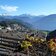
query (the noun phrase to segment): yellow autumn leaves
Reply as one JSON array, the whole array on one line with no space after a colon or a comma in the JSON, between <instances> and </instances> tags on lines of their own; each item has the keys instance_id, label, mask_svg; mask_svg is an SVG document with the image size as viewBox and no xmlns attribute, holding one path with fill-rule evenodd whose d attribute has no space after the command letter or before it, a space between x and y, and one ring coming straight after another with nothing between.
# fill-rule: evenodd
<instances>
[{"instance_id":1,"label":"yellow autumn leaves","mask_svg":"<svg viewBox=\"0 0 56 56\"><path fill-rule=\"evenodd\" d=\"M49 42L49 47L51 50L52 51L56 52L56 43L52 40L54 39L50 39Z\"/></svg>"},{"instance_id":2,"label":"yellow autumn leaves","mask_svg":"<svg viewBox=\"0 0 56 56\"><path fill-rule=\"evenodd\" d=\"M33 43L39 44L37 43L42 43L46 42L48 46L48 48L52 51L56 52L56 43L52 40L54 39L49 39L51 40L47 41L41 38L37 37L36 38L32 36L29 37L27 34L25 39L28 39L23 41L22 40L21 46L22 48L26 48L27 50L28 47L32 47Z\"/></svg>"},{"instance_id":3,"label":"yellow autumn leaves","mask_svg":"<svg viewBox=\"0 0 56 56\"><path fill-rule=\"evenodd\" d=\"M31 46L32 46L31 42L24 40L26 41L22 41L21 47L23 48L27 48Z\"/></svg>"},{"instance_id":4,"label":"yellow autumn leaves","mask_svg":"<svg viewBox=\"0 0 56 56\"><path fill-rule=\"evenodd\" d=\"M32 37L31 35L29 38L27 34L26 38L31 41L37 43L46 41L44 39L37 37Z\"/></svg>"}]
</instances>

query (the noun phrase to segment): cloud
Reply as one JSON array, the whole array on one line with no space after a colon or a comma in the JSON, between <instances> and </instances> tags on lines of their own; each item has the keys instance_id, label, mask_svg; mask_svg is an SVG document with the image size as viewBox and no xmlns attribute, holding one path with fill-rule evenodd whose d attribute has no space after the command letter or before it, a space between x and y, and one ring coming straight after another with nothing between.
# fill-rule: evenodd
<instances>
[{"instance_id":1,"label":"cloud","mask_svg":"<svg viewBox=\"0 0 56 56\"><path fill-rule=\"evenodd\" d=\"M0 8L1 9L5 10L3 11L12 12L16 12L18 8L17 6L13 6L1 5Z\"/></svg>"}]
</instances>

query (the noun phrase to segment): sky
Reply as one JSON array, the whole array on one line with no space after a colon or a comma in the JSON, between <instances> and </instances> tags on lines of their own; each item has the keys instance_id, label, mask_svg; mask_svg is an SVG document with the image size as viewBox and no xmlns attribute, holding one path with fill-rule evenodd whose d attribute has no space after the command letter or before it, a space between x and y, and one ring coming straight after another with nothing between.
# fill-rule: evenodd
<instances>
[{"instance_id":1,"label":"sky","mask_svg":"<svg viewBox=\"0 0 56 56\"><path fill-rule=\"evenodd\" d=\"M27 14L34 15L45 15L56 14L56 0L0 0L0 14L4 14L15 15Z\"/></svg>"}]
</instances>

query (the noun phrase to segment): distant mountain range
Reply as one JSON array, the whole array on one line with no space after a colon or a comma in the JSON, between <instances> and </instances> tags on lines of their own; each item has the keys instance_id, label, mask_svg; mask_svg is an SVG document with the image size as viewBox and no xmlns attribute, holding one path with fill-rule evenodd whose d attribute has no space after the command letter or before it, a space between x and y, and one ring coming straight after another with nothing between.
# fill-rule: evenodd
<instances>
[{"instance_id":1,"label":"distant mountain range","mask_svg":"<svg viewBox=\"0 0 56 56\"><path fill-rule=\"evenodd\" d=\"M46 30L55 30L56 28L56 14L52 14L52 15L45 16L39 20L34 23L33 25L36 25L34 27L39 29Z\"/></svg>"},{"instance_id":2,"label":"distant mountain range","mask_svg":"<svg viewBox=\"0 0 56 56\"><path fill-rule=\"evenodd\" d=\"M0 16L0 21L6 20L5 21L10 19L11 20L16 20L17 22L21 22L21 23L30 27L30 26L35 29L46 30L55 30L56 28L56 14L52 14L47 16L42 15L38 16L35 16L24 14L17 16Z\"/></svg>"}]
</instances>

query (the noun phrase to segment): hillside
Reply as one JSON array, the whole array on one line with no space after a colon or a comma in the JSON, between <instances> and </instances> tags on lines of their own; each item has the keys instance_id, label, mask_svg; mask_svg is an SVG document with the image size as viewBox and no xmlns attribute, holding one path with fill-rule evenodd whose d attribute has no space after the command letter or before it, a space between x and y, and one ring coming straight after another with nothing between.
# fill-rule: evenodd
<instances>
[{"instance_id":1,"label":"hillside","mask_svg":"<svg viewBox=\"0 0 56 56\"><path fill-rule=\"evenodd\" d=\"M13 24L17 24L29 29L33 28L32 27L32 25L19 19L5 19L0 21L0 25L3 26L7 27L9 25Z\"/></svg>"}]
</instances>

